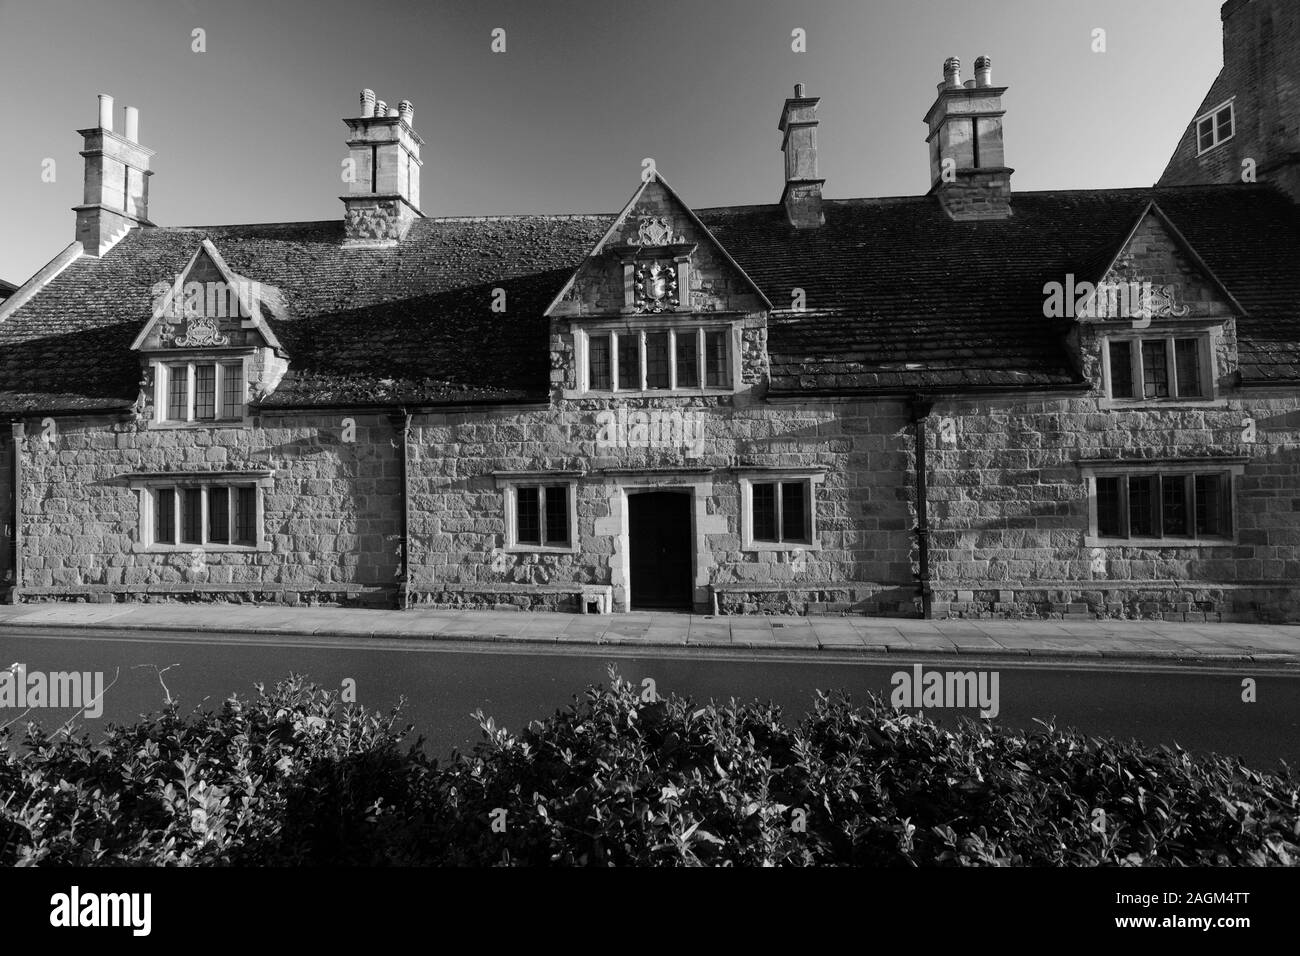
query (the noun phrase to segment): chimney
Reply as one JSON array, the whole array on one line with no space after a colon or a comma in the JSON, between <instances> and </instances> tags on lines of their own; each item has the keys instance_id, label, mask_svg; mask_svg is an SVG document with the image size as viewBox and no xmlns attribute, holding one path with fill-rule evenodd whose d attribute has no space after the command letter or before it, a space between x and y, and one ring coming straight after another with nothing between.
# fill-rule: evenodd
<instances>
[{"instance_id":1,"label":"chimney","mask_svg":"<svg viewBox=\"0 0 1300 956\"><path fill-rule=\"evenodd\" d=\"M931 190L951 218L960 221L999 220L1012 216L1010 182L1013 170L1004 166L1002 95L1008 88L992 86L990 57L982 56L975 61L975 78L963 84L960 77L960 59L951 56L944 64L944 82L939 83L937 99L926 116L930 157Z\"/></svg>"},{"instance_id":2,"label":"chimney","mask_svg":"<svg viewBox=\"0 0 1300 956\"><path fill-rule=\"evenodd\" d=\"M785 101L779 124L783 137L782 148L785 158L785 183L781 197L790 224L797 229L817 228L825 222L822 207L822 187L825 180L818 177L817 144L817 129L819 122L814 115L820 102L820 97L807 97L802 82L794 86L794 96Z\"/></svg>"},{"instance_id":3,"label":"chimney","mask_svg":"<svg viewBox=\"0 0 1300 956\"><path fill-rule=\"evenodd\" d=\"M154 152L138 144L138 111L133 106L125 109L125 135L113 131L113 96L99 93L99 121L96 127L77 131L84 139L85 169L83 203L73 208L76 213L76 237L87 254L98 257L108 251L130 228L154 225L148 219L148 177L152 175L149 166Z\"/></svg>"},{"instance_id":4,"label":"chimney","mask_svg":"<svg viewBox=\"0 0 1300 956\"><path fill-rule=\"evenodd\" d=\"M398 107L389 107L385 101L377 100L372 90L361 91L361 116L354 119L343 119L349 130L348 144L354 175L347 194L341 197L345 205L345 247L389 247L402 239L415 219L423 217L420 207L419 177L421 164L419 153L423 140L412 128L414 109L409 100L402 100Z\"/></svg>"}]
</instances>

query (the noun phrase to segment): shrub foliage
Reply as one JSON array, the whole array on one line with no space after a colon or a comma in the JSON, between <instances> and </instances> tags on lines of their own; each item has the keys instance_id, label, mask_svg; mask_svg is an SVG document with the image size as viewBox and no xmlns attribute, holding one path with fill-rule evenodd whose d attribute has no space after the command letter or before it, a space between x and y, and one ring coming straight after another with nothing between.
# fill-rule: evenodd
<instances>
[{"instance_id":1,"label":"shrub foliage","mask_svg":"<svg viewBox=\"0 0 1300 956\"><path fill-rule=\"evenodd\" d=\"M7 865L789 865L936 866L1029 865L1293 865L1300 857L1300 790L1292 770L1257 773L1236 760L1092 738L1046 726L1026 735L967 720L953 730L871 699L857 707L841 694L819 694L807 716L791 727L773 704L698 704L676 696L649 702L611 669L609 686L591 688L568 708L514 736L478 713L483 741L444 764L429 759L397 717L340 705L336 695L295 676L248 701L232 698L216 713L183 715L175 703L131 726L111 725L98 743L29 725L20 742L0 730L0 863Z\"/></svg>"}]
</instances>

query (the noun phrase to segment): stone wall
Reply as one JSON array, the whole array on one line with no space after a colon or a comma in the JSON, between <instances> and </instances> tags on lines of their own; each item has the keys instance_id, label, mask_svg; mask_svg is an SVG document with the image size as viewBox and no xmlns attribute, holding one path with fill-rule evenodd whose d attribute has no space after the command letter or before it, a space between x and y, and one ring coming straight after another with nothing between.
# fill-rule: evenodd
<instances>
[{"instance_id":1,"label":"stone wall","mask_svg":"<svg viewBox=\"0 0 1300 956\"><path fill-rule=\"evenodd\" d=\"M15 583L12 551L15 531L12 520L13 486L13 444L10 429L6 427L0 427L0 528L4 529L0 537L0 601L7 602L11 599L12 589Z\"/></svg>"},{"instance_id":2,"label":"stone wall","mask_svg":"<svg viewBox=\"0 0 1300 956\"><path fill-rule=\"evenodd\" d=\"M736 613L848 613L911 615L917 610L913 451L906 403L883 400L732 404L730 400L680 399L675 406L704 417L704 455L688 458L682 448L601 447L594 402L564 402L553 409L453 410L414 416L410 451L410 598L418 605L576 610L581 585L609 585L624 607L627 568L625 506L628 491L675 487L693 495L696 609ZM1300 403L1291 393L1254 391L1229 395L1221 407L1153 413L1102 409L1098 397L995 399L938 403L926 424L935 616L1094 617L1297 620L1300 561ZM61 422L53 443L44 442L37 422L27 423L24 484L25 598L328 601L395 601L399 581L400 461L396 429L385 415L355 415L356 443L343 442L343 415L264 416L256 428L142 430L103 421ZM1087 490L1077 461L1107 456L1232 455L1248 459L1236 483L1236 540L1222 545L1177 548L1105 547L1101 565L1087 542ZM139 502L122 475L134 472L272 468L274 485L265 494L267 552L212 553L195 573L186 553L133 552ZM826 471L816 496L818 547L793 551L746 551L740 543L740 476L766 466ZM502 473L577 473L577 549L568 554L507 552ZM1255 442L1242 443L1241 418L1257 422ZM951 418L954 443L945 442L939 424ZM649 410L661 399L628 403Z\"/></svg>"},{"instance_id":3,"label":"stone wall","mask_svg":"<svg viewBox=\"0 0 1300 956\"><path fill-rule=\"evenodd\" d=\"M635 399L625 402L630 412L677 410L703 419L704 455L693 458L682 447L602 447L597 415L609 402L567 401L546 412L477 411L421 416L413 427L411 580L419 603L458 604L472 591L508 597L480 603L534 605L536 595L586 584L614 586L616 607L625 605L627 550L623 505L627 491L676 488L695 494L695 606L709 608L712 590L726 590L723 606L761 603L748 595L778 591L786 596L761 602L780 610L812 604L865 604L877 589L910 585L911 577L906 455L898 447L907 423L901 403L733 405L729 399ZM740 535L740 475L752 470L779 467L826 471L816 497L818 548L787 551L743 551ZM511 553L505 550L505 494L497 473L582 473L577 486L578 549L576 553ZM828 590L850 595L833 602L817 595Z\"/></svg>"},{"instance_id":4,"label":"stone wall","mask_svg":"<svg viewBox=\"0 0 1300 956\"><path fill-rule=\"evenodd\" d=\"M196 596L236 600L362 600L375 593L388 600L395 589L398 563L400 460L393 427L384 416L354 416L356 441L344 442L343 416L304 416L289 419L267 415L254 427L147 428L102 420L62 421L48 442L38 422L29 422L23 446L22 531L26 554L22 584L23 598L123 595ZM264 528L269 550L208 551L197 562L189 551L138 552L139 494L124 476L134 473L204 472L271 468L274 484L263 495Z\"/></svg>"}]
</instances>

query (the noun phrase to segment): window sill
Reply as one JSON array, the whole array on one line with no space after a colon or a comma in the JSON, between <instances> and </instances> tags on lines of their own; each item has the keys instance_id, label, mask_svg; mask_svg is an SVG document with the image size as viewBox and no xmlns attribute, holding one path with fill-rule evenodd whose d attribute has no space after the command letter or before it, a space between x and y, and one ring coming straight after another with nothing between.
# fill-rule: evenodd
<instances>
[{"instance_id":1,"label":"window sill","mask_svg":"<svg viewBox=\"0 0 1300 956\"><path fill-rule=\"evenodd\" d=\"M1101 400L1100 406L1103 410L1116 411L1166 411L1199 410L1225 408L1229 406L1227 399L1217 397L1205 399L1182 398L1176 399L1144 399L1140 400L1105 398Z\"/></svg>"},{"instance_id":2,"label":"window sill","mask_svg":"<svg viewBox=\"0 0 1300 956\"><path fill-rule=\"evenodd\" d=\"M244 418L213 420L199 420L187 422L173 421L152 421L150 428L164 430L183 430L203 428L246 428L251 427L251 419L245 416Z\"/></svg>"},{"instance_id":3,"label":"window sill","mask_svg":"<svg viewBox=\"0 0 1300 956\"><path fill-rule=\"evenodd\" d=\"M269 541L254 545L204 544L184 544L180 545L158 544L144 544L136 542L132 547L133 553L184 554L192 554L196 549L206 554L237 553L262 553L272 551Z\"/></svg>"},{"instance_id":4,"label":"window sill","mask_svg":"<svg viewBox=\"0 0 1300 956\"><path fill-rule=\"evenodd\" d=\"M1090 548L1111 548L1122 547L1152 549L1195 548L1205 548L1234 546L1238 543L1234 537L1187 539L1189 538L1141 538L1127 539L1105 538L1089 535L1085 539L1084 546Z\"/></svg>"},{"instance_id":5,"label":"window sill","mask_svg":"<svg viewBox=\"0 0 1300 956\"><path fill-rule=\"evenodd\" d=\"M1235 133L1223 139L1211 146L1201 150L1198 143L1198 148L1197 159L1212 152L1230 142L1235 138Z\"/></svg>"},{"instance_id":6,"label":"window sill","mask_svg":"<svg viewBox=\"0 0 1300 956\"><path fill-rule=\"evenodd\" d=\"M567 546L510 545L502 549L504 553L521 554L578 554L577 547Z\"/></svg>"},{"instance_id":7,"label":"window sill","mask_svg":"<svg viewBox=\"0 0 1300 956\"><path fill-rule=\"evenodd\" d=\"M633 390L579 390L571 392L573 398L587 399L616 400L626 398L695 398L734 394L736 390L731 384L721 386L708 386L701 388L655 389Z\"/></svg>"},{"instance_id":8,"label":"window sill","mask_svg":"<svg viewBox=\"0 0 1300 956\"><path fill-rule=\"evenodd\" d=\"M808 552L821 550L821 543L805 542L779 542L745 541L741 547L741 552L787 552L792 553L798 551Z\"/></svg>"}]
</instances>

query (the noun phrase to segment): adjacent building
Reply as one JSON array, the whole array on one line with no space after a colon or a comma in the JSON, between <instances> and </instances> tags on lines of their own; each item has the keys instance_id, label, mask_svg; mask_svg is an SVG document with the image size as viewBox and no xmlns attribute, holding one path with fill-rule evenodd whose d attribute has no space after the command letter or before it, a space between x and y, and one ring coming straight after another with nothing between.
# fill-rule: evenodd
<instances>
[{"instance_id":1,"label":"adjacent building","mask_svg":"<svg viewBox=\"0 0 1300 956\"><path fill-rule=\"evenodd\" d=\"M718 208L689 204L653 169L629 184L628 203L610 216L441 217L420 200L421 140L409 101L390 108L367 89L346 125L350 180L338 221L179 228L155 224L148 203L151 151L140 143L133 109L117 133L112 100L102 96L99 124L83 131L86 180L73 243L0 306L0 408L11 420L0 451L8 543L0 562L11 600L182 600L315 602L609 611L670 607L724 613L856 613L885 615L1300 620L1300 234L1296 5L1282 0L1234 0L1224 5L1226 68L1156 188L1018 192L1004 152L1015 148L1004 97L984 56L968 81L952 57L925 119L932 189L922 197L827 199L817 157L818 99L797 85L777 120L785 174L770 205Z\"/></svg>"}]
</instances>

